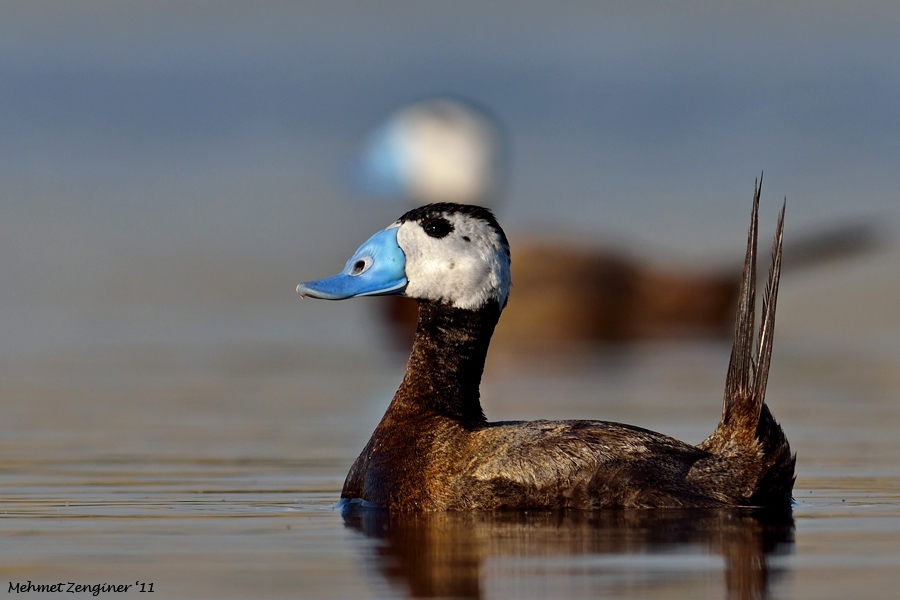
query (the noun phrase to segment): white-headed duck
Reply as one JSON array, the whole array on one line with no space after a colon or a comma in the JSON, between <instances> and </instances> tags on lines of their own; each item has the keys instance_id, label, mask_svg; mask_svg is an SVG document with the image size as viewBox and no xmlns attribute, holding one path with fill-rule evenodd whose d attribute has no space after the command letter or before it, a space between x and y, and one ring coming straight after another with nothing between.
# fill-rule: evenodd
<instances>
[{"instance_id":1,"label":"white-headed duck","mask_svg":"<svg viewBox=\"0 0 900 600\"><path fill-rule=\"evenodd\" d=\"M470 205L439 203L414 209L361 245L339 275L298 285L300 295L335 300L371 295L403 295L418 301L419 314L414 343L404 379L372 437L348 473L341 496L343 503L370 505L404 511L565 508L758 506L789 508L796 464L787 440L764 402L770 359L782 252L783 208L780 214L758 336L754 336L758 189L755 194L732 353L726 381L724 409L717 429L697 447L639 427L610 422L581 420L513 422L488 422L481 408L479 388L490 339L510 293L510 253L506 236L490 210Z\"/></svg>"}]
</instances>

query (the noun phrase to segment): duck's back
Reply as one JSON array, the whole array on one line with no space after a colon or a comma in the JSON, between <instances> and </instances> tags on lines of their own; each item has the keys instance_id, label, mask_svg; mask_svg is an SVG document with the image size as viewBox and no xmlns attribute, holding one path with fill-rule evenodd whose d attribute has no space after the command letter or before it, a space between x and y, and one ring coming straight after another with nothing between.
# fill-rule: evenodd
<instances>
[{"instance_id":1,"label":"duck's back","mask_svg":"<svg viewBox=\"0 0 900 600\"><path fill-rule=\"evenodd\" d=\"M401 510L544 509L629 507L633 508L735 505L751 493L742 486L722 486L722 482L740 475L738 456L724 462L711 453L664 435L629 425L598 421L543 421L490 423L470 431L442 418L416 430L416 436L407 440L383 438L378 429L350 471L342 496L347 499L359 498L375 504Z\"/></svg>"},{"instance_id":2,"label":"duck's back","mask_svg":"<svg viewBox=\"0 0 900 600\"><path fill-rule=\"evenodd\" d=\"M478 446L473 449L470 467L459 486L483 508L538 506L592 508L632 506L679 506L687 502L693 505L716 503L698 497L693 487L685 483L695 462L709 456L706 452L667 436L629 425L598 421L534 421L525 423L497 423L473 433L472 442Z\"/></svg>"}]
</instances>

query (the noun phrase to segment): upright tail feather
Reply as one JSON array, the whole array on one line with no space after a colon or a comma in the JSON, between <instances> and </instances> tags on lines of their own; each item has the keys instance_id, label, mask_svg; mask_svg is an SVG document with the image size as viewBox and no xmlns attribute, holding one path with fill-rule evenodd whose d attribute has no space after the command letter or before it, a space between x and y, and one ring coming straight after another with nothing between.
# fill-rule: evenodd
<instances>
[{"instance_id":1,"label":"upright tail feather","mask_svg":"<svg viewBox=\"0 0 900 600\"><path fill-rule=\"evenodd\" d=\"M755 184L751 222L743 270L735 328L735 335L727 375L722 420L720 426L735 427L741 425L731 421L745 417L755 423L758 412L741 410L746 407L748 398L752 396L754 384L754 371L752 363L753 338L755 318L758 230L758 214L762 177Z\"/></svg>"},{"instance_id":2,"label":"upright tail feather","mask_svg":"<svg viewBox=\"0 0 900 600\"><path fill-rule=\"evenodd\" d=\"M762 178L755 183L751 224L743 272L735 330L735 336L727 375L722 419L719 427L738 433L755 433L764 401L772 350L776 305L782 260L784 205L779 216L772 253L772 260L763 300L761 325L754 341L755 318L758 229L758 213Z\"/></svg>"},{"instance_id":3,"label":"upright tail feather","mask_svg":"<svg viewBox=\"0 0 900 600\"><path fill-rule=\"evenodd\" d=\"M735 329L735 336L727 374L722 418L715 432L699 446L712 454L729 456L744 463L742 487L748 504L772 506L789 502L794 478L794 459L786 438L764 402L772 351L776 304L781 270L785 206L781 209L774 239L771 264L763 298L761 323L755 337L755 320L758 226L758 213L762 176L755 184L751 224L748 237L747 252L744 264Z\"/></svg>"},{"instance_id":4,"label":"upright tail feather","mask_svg":"<svg viewBox=\"0 0 900 600\"><path fill-rule=\"evenodd\" d=\"M755 419L758 422L764 401L771 359L774 335L775 313L781 271L784 219L786 205L785 201L780 212L773 244L772 257L762 305L762 315L757 344L757 353L754 367L752 397L752 403ZM758 190L756 197L758 202Z\"/></svg>"}]
</instances>

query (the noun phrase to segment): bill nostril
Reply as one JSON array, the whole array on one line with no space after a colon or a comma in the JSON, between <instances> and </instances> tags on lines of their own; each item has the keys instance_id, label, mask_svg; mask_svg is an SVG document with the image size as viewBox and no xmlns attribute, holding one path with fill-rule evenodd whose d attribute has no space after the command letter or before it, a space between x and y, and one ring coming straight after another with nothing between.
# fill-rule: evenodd
<instances>
[{"instance_id":1,"label":"bill nostril","mask_svg":"<svg viewBox=\"0 0 900 600\"><path fill-rule=\"evenodd\" d=\"M354 263L350 273L352 275L358 275L364 271L366 267L366 261L360 259Z\"/></svg>"}]
</instances>

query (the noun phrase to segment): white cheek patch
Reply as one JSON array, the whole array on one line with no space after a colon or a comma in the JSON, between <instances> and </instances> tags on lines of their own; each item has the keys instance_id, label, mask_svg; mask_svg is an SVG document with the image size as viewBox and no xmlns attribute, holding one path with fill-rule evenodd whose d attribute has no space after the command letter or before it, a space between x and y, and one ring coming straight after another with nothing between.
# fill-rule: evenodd
<instances>
[{"instance_id":1,"label":"white cheek patch","mask_svg":"<svg viewBox=\"0 0 900 600\"><path fill-rule=\"evenodd\" d=\"M418 222L406 222L400 225L396 240L406 256L406 274L408 282L405 295L415 298L446 302L457 308L476 309L493 299L504 305L508 294L510 283L508 252L496 231L483 221L459 213L445 216L453 225L453 231L442 238L433 238L426 233Z\"/></svg>"}]
</instances>

